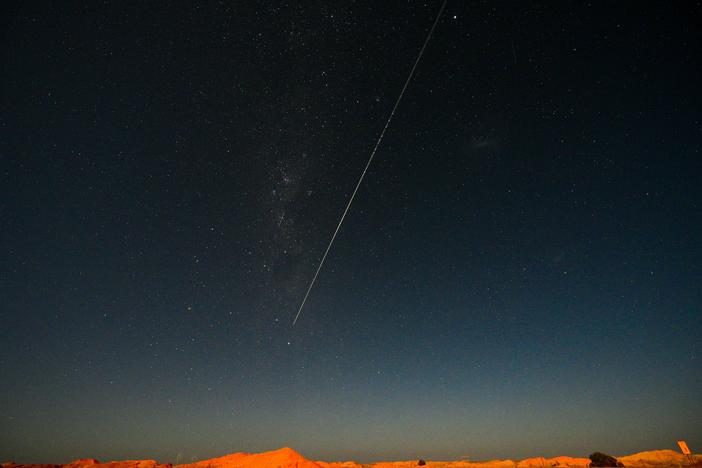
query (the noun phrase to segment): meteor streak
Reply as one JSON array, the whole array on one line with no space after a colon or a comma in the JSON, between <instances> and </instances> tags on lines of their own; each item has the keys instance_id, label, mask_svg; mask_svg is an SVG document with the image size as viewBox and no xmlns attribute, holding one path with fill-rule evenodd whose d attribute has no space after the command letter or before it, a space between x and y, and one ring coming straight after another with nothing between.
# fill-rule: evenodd
<instances>
[{"instance_id":1,"label":"meteor streak","mask_svg":"<svg viewBox=\"0 0 702 468\"><path fill-rule=\"evenodd\" d=\"M407 78L382 131L379 136L361 175L338 223L312 279L291 326L295 325L303 309L306 302L326 259L329 252L362 182L382 140L409 84L420 61L441 16L448 0L444 0L422 47Z\"/></svg>"}]
</instances>

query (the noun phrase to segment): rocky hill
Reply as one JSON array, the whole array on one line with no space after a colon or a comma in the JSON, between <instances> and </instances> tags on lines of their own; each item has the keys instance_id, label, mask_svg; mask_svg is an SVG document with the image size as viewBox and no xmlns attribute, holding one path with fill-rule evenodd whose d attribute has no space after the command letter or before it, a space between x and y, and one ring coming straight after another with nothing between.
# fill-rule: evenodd
<instances>
[{"instance_id":1,"label":"rocky hill","mask_svg":"<svg viewBox=\"0 0 702 468\"><path fill-rule=\"evenodd\" d=\"M249 453L241 452L187 464L176 465L176 468L408 468L418 466L419 460L387 462L379 462L371 464L360 464L353 461L339 462L311 461L307 459L291 448L282 448L277 450L260 453ZM587 467L591 461L587 458L577 458L560 456L551 458L537 457L518 461L508 460L497 460L477 462L467 461L426 461L424 466L431 468L564 468L572 467L577 468ZM131 460L102 463L94 459L80 459L67 464L20 464L13 462L3 463L0 468L175 468L170 464L161 464L154 460ZM617 457L626 467L643 468L685 467L690 463L685 456L673 450L655 450ZM695 454L697 466L702 466L702 456Z\"/></svg>"}]
</instances>

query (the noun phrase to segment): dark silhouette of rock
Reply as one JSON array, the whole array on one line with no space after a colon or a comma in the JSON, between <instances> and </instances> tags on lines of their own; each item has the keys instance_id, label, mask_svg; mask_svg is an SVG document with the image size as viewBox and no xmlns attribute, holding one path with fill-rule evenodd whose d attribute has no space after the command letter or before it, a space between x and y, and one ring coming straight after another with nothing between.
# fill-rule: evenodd
<instances>
[{"instance_id":1,"label":"dark silhouette of rock","mask_svg":"<svg viewBox=\"0 0 702 468\"><path fill-rule=\"evenodd\" d=\"M624 467L623 463L619 462L615 457L599 452L592 453L589 457L591 461L590 467Z\"/></svg>"}]
</instances>

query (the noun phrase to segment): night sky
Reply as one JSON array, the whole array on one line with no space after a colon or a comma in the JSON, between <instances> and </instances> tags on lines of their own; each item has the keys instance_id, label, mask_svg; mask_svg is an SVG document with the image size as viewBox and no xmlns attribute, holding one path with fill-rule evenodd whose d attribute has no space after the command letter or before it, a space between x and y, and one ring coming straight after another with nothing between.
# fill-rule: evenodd
<instances>
[{"instance_id":1,"label":"night sky","mask_svg":"<svg viewBox=\"0 0 702 468\"><path fill-rule=\"evenodd\" d=\"M366 2L354 1L157 3L153 2L3 2L0 18L0 461L60 463L84 456L102 459L152 458L173 463L288 446L315 460L439 459L578 455L599 451L620 455L648 449L671 448L683 437L696 452L702 450L702 204L702 39L700 2L449 2L295 327L290 326L311 278L442 2Z\"/></svg>"}]
</instances>

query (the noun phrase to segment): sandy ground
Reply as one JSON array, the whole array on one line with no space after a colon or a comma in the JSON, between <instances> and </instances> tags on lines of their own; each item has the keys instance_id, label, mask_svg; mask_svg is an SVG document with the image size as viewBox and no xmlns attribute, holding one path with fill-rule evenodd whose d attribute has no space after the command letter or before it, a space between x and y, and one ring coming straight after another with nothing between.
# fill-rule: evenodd
<instances>
[{"instance_id":1,"label":"sandy ground","mask_svg":"<svg viewBox=\"0 0 702 468\"><path fill-rule=\"evenodd\" d=\"M352 461L338 462L313 461L306 458L291 448L282 448L274 451L259 453L247 453L241 452L188 464L176 465L176 468L406 468L418 466L418 460L383 462L368 464L360 464ZM477 462L461 461L434 461L426 460L425 466L429 468L504 468L587 467L591 461L587 458L560 456L552 458L535 457L522 460L497 460ZM12 462L2 463L2 468L173 468L172 464L161 464L154 460L130 460L102 463L94 459L82 459L66 464L23 464ZM680 453L672 450L657 450L616 457L625 467L642 468L684 467L689 465L688 459ZM695 455L696 466L702 467L702 455Z\"/></svg>"}]
</instances>

